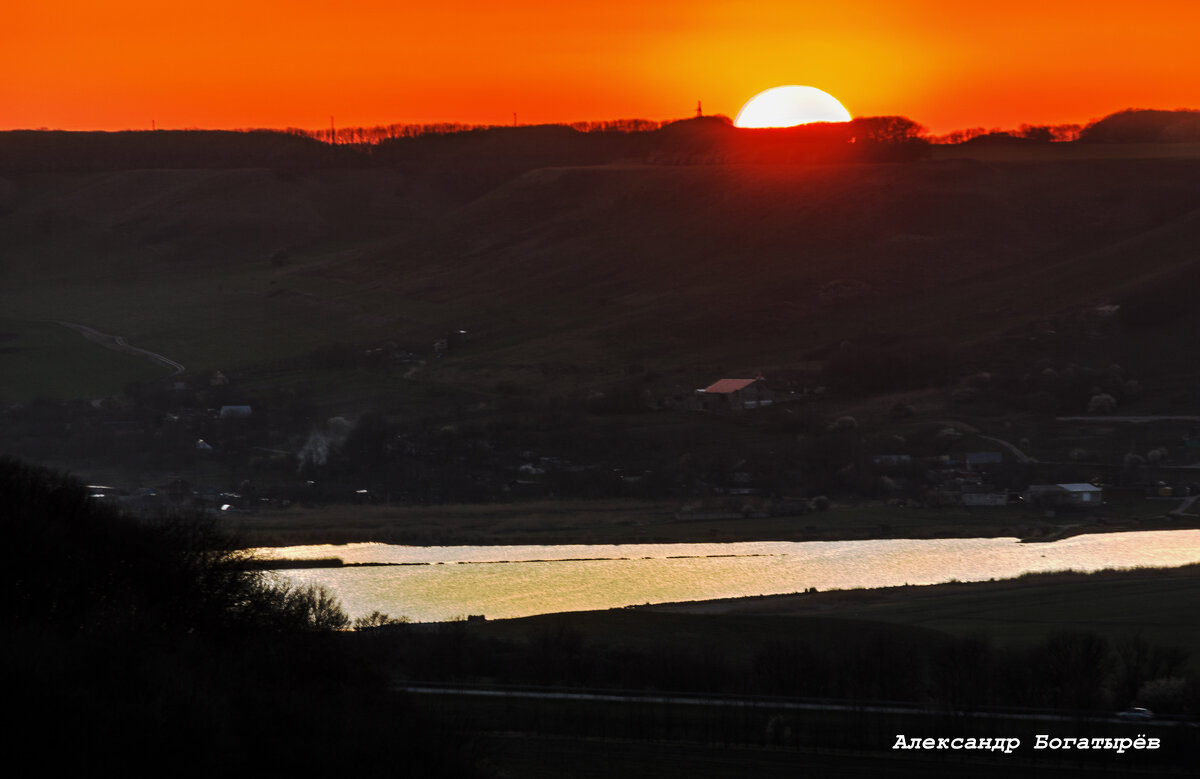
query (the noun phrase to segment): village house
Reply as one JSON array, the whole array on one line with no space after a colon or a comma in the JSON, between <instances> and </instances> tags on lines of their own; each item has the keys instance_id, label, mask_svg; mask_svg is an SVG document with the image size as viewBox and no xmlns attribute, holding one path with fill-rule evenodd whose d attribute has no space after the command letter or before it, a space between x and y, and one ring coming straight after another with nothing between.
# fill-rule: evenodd
<instances>
[{"instance_id":1,"label":"village house","mask_svg":"<svg viewBox=\"0 0 1200 779\"><path fill-rule=\"evenodd\" d=\"M989 485L985 485L978 488L964 489L961 495L961 505L968 507L986 507L1007 506L1010 501L1009 494L1004 491L997 491Z\"/></svg>"},{"instance_id":2,"label":"village house","mask_svg":"<svg viewBox=\"0 0 1200 779\"><path fill-rule=\"evenodd\" d=\"M1102 488L1089 483L1069 483L1065 484L1053 484L1029 485L1026 495L1026 500L1036 503L1040 501L1065 506L1078 506L1082 507L1099 506L1102 502Z\"/></svg>"},{"instance_id":3,"label":"village house","mask_svg":"<svg viewBox=\"0 0 1200 779\"><path fill-rule=\"evenodd\" d=\"M994 470L1004 463L1003 457L1000 452L987 451L982 452L969 452L964 455L964 463L967 469L978 472L983 472Z\"/></svg>"},{"instance_id":4,"label":"village house","mask_svg":"<svg viewBox=\"0 0 1200 779\"><path fill-rule=\"evenodd\" d=\"M763 376L752 379L722 379L703 389L696 390L695 395L698 409L715 412L739 412L769 405L773 402L774 396L767 386Z\"/></svg>"}]
</instances>

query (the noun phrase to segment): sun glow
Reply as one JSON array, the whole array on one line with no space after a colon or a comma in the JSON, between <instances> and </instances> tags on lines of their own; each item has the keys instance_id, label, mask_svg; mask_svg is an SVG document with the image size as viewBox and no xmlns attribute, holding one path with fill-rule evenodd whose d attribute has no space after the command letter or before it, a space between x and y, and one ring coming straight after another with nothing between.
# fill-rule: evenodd
<instances>
[{"instance_id":1,"label":"sun glow","mask_svg":"<svg viewBox=\"0 0 1200 779\"><path fill-rule=\"evenodd\" d=\"M746 102L739 112L734 123L738 128L768 128L788 127L816 122L842 122L851 120L849 112L831 95L815 87L790 85L770 88L756 95Z\"/></svg>"}]
</instances>

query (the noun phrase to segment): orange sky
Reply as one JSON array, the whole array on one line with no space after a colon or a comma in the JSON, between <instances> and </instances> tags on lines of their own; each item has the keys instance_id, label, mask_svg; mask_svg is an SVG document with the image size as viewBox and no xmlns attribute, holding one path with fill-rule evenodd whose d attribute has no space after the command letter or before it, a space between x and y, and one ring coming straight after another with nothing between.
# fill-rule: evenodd
<instances>
[{"instance_id":1,"label":"orange sky","mask_svg":"<svg viewBox=\"0 0 1200 779\"><path fill-rule=\"evenodd\" d=\"M515 111L521 123L628 118L668 119L689 116L702 98L706 112L734 116L744 101L766 87L789 83L816 86L838 97L855 116L903 113L939 133L975 126L1012 128L1020 123L1085 122L1123 108L1200 108L1200 61L1191 52L1200 22L1200 4L1192 0L1144 0L1140 2L1021 0L977 4L964 0L719 1L715 0L441 0L324 0L16 0L0 29L0 128L104 129L163 128L327 127L332 114L339 126L419 122L510 123Z\"/></svg>"}]
</instances>

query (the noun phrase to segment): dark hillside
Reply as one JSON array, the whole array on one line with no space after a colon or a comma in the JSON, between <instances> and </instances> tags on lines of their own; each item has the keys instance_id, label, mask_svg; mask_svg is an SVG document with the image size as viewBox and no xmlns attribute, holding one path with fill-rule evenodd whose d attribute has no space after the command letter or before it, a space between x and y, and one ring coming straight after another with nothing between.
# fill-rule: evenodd
<instances>
[{"instance_id":1,"label":"dark hillside","mask_svg":"<svg viewBox=\"0 0 1200 779\"><path fill-rule=\"evenodd\" d=\"M916 136L919 126L903 117L871 117L843 124L821 124L785 129L737 130L726 117L710 116L669 123L655 130L582 132L563 126L496 127L442 135L433 134L385 141L371 151L372 164L389 166L434 181L460 197L478 196L529 171L541 168L614 164L645 164L679 165L748 163L779 164L895 161L922 157L926 145Z\"/></svg>"},{"instance_id":2,"label":"dark hillside","mask_svg":"<svg viewBox=\"0 0 1200 779\"><path fill-rule=\"evenodd\" d=\"M583 327L588 338L627 352L635 341L646 352L666 342L684 362L744 355L747 364L793 358L825 343L883 331L914 338L951 334L960 345L1002 335L1074 307L1117 302L1153 268L1168 269L1190 255L1200 194L1195 161L1129 161L989 166L969 161L898 166L753 167L616 167L536 171L440 218L434 233L342 268L360 283L379 283L446 308L467 326L493 332L522 327L521 340Z\"/></svg>"},{"instance_id":3,"label":"dark hillside","mask_svg":"<svg viewBox=\"0 0 1200 779\"><path fill-rule=\"evenodd\" d=\"M634 134L613 132L583 133L564 126L542 126L483 129L444 135L430 135L386 141L373 151L372 158L375 163L421 176L432 184L461 197L469 198L480 195L511 179L536 168L606 164L623 158L640 158L646 150L645 133Z\"/></svg>"},{"instance_id":4,"label":"dark hillside","mask_svg":"<svg viewBox=\"0 0 1200 779\"><path fill-rule=\"evenodd\" d=\"M261 171L149 171L10 177L6 187L9 212L0 219L5 273L46 290L50 276L65 287L137 273L138 285L111 291L111 305L64 287L49 307L7 284L6 294L19 316L73 318L121 328L125 336L151 335L161 328L133 315L182 271L192 279L191 289L169 291L181 309L206 307L253 344L257 336L249 308L269 311L280 324L319 309L357 311L345 336L402 338L452 326L478 329L509 344L578 335L614 352L630 351L609 337L635 335L644 351L666 348L682 363L741 355L745 365L785 362L815 348L880 331L922 339L952 331L957 341L999 336L1075 306L1116 302L1145 279L1185 261L1195 243L1199 163L1192 160L1111 160L986 164L968 160L894 165L593 165L565 128L531 128L524 155L494 155L495 169L475 162L490 157L490 135L410 174L377 170L290 173ZM516 172L537 162L544 140L550 161L572 165ZM408 139L432 150L452 137ZM466 187L487 190L458 207ZM458 176L459 165L480 177ZM630 139L612 136L612 149Z\"/></svg>"},{"instance_id":5,"label":"dark hillside","mask_svg":"<svg viewBox=\"0 0 1200 779\"><path fill-rule=\"evenodd\" d=\"M581 497L678 497L684 484L727 480L738 462L756 462L758 489L846 489L858 445L825 430L833 419L866 414L872 430L892 429L870 448L945 454L937 435L952 419L1001 437L1017 422L1032 440L1048 415L1086 413L1093 397L1106 393L1126 413L1195 415L1200 313L1190 298L1200 226L1200 158L1077 158L1065 144L1048 144L1042 161L925 160L884 164L719 164L707 159L584 164L578 132L520 127L515 133L471 136L445 147L447 173L418 155L396 168L153 170L8 175L0 189L9 210L0 217L0 300L8 319L0 334L0 398L22 403L55 386L59 400L127 391L108 411L51 412L49 405L10 408L7 445L31 458L70 458L99 452L177 473L204 466L203 480L242 482L254 462L280 483L297 484L299 453L329 418L377 420L370 446L343 463L337 494L368 473L381 494L420 494L423 500L490 500L511 494L526 456L560 457L576 469L556 483L534 480L532 489ZM689 406L696 388L763 371L790 400L738 426L708 415L647 413ZM60 320L85 325L186 366L182 379L146 386L150 362L134 372L129 353L105 363L99 347L52 323ZM532 139L521 156L500 155L474 179L453 174L475 142L510 149ZM226 403L254 406L254 420L239 427L211 420ZM737 138L728 126L687 124L666 131ZM226 448L202 461L196 442L211 437ZM70 371L85 364L104 381L75 381ZM559 167L536 167L541 142ZM40 366L63 381L32 381ZM210 384L218 369L231 382L221 390ZM1154 445L1177 447L1184 429ZM433 148L449 138L409 139ZM892 407L921 421L891 419ZM613 149L636 139L612 135Z\"/></svg>"},{"instance_id":6,"label":"dark hillside","mask_svg":"<svg viewBox=\"0 0 1200 779\"><path fill-rule=\"evenodd\" d=\"M313 348L310 318L328 314L323 329L330 340L426 339L452 326L483 334L459 360L541 361L573 351L622 365L641 354L668 369L717 359L734 369L786 363L821 347L885 332L902 339L950 338L966 349L1079 307L1119 302L1190 258L1196 240L1200 161L1129 159L987 164L969 160L877 166L614 165L541 168L520 175L460 205L462 181L378 170L284 173L261 171L166 171L9 177L9 213L0 218L7 303L17 317L83 320L179 352L179 360L233 364L248 356ZM169 335L156 302L169 295L176 324ZM513 346L519 353L483 358L486 351Z\"/></svg>"},{"instance_id":7,"label":"dark hillside","mask_svg":"<svg viewBox=\"0 0 1200 779\"><path fill-rule=\"evenodd\" d=\"M78 278L104 277L120 271L163 272L160 262L197 264L210 274L219 269L265 266L277 250L292 251L332 238L350 242L368 240L382 232L396 232L429 217L440 201L425 188L396 174L364 170L323 170L297 171L231 167L214 169L136 170L73 174L56 173L23 175L8 179L9 211L1 223L6 239L5 255L35 256ZM8 266L18 271L24 263L14 262Z\"/></svg>"}]
</instances>

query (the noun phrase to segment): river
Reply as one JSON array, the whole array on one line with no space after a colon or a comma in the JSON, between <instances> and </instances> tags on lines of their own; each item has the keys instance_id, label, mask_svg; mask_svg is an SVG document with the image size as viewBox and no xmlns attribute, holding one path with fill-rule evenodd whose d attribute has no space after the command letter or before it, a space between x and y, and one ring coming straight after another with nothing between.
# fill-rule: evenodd
<instances>
[{"instance_id":1,"label":"river","mask_svg":"<svg viewBox=\"0 0 1200 779\"><path fill-rule=\"evenodd\" d=\"M262 557L293 559L340 558L347 563L386 563L374 566L286 570L280 574L297 583L319 583L336 593L352 618L377 610L417 621L438 621L474 614L505 618L552 612L600 609L640 604L794 592L816 587L820 590L881 587L1009 578L1030 572L1071 569L1082 571L1143 566L1170 567L1200 562L1200 529L1083 535L1050 543L1021 544L1014 538L839 541L527 546L417 547L380 544L317 545L255 550Z\"/></svg>"}]
</instances>

